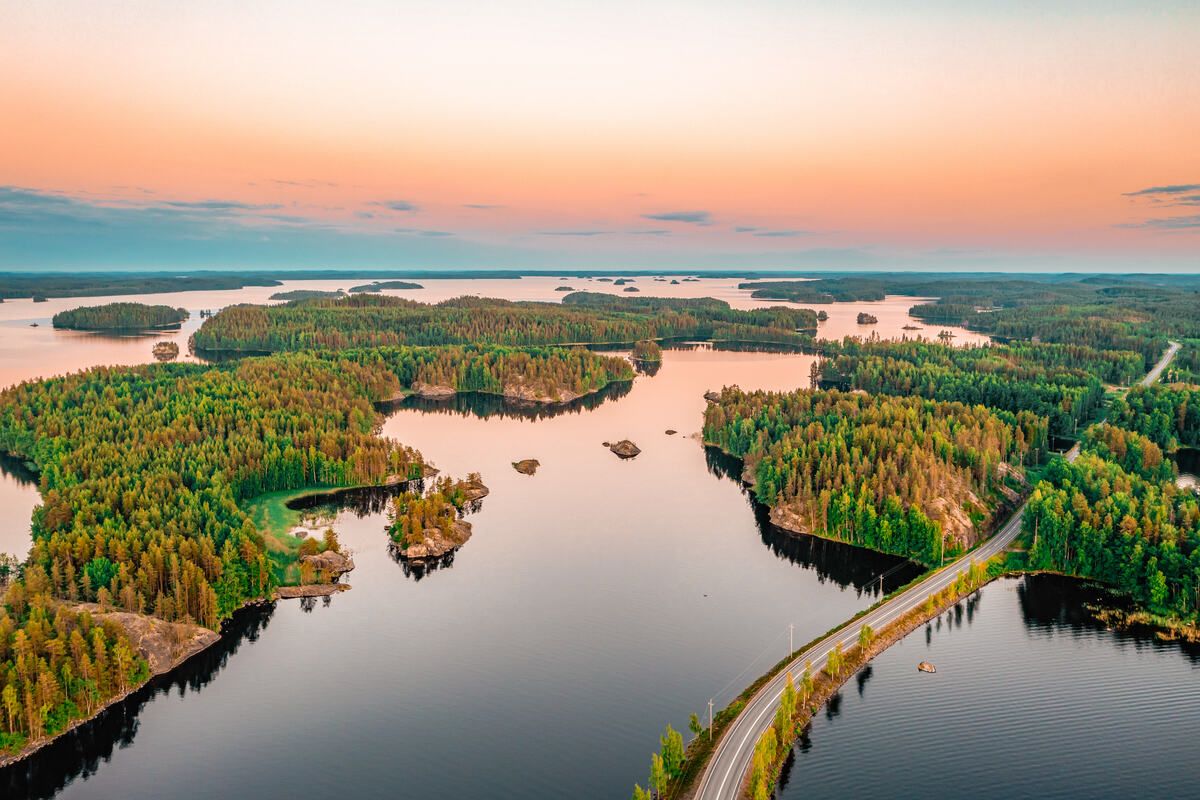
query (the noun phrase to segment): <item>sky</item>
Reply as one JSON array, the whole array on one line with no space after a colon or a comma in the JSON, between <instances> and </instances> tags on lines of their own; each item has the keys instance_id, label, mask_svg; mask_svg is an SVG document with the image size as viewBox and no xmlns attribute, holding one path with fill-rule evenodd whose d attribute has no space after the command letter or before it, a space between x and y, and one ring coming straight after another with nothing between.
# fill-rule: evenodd
<instances>
[{"instance_id":1,"label":"sky","mask_svg":"<svg viewBox=\"0 0 1200 800\"><path fill-rule=\"evenodd\" d=\"M16 0L0 3L0 269L577 267L1154 271L1200 271L1200 0L1185 3L881 0L834 4L768 0L656 2L307 0Z\"/></svg>"}]
</instances>

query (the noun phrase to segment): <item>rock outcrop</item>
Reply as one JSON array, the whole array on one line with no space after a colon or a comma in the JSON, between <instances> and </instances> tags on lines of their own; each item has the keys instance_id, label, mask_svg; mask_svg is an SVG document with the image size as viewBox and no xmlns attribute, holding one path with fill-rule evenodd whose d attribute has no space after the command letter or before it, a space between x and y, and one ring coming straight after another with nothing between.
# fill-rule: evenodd
<instances>
[{"instance_id":1,"label":"rock outcrop","mask_svg":"<svg viewBox=\"0 0 1200 800\"><path fill-rule=\"evenodd\" d=\"M609 448L613 453L624 459L636 457L642 451L639 447L631 441L626 439L610 445Z\"/></svg>"},{"instance_id":2,"label":"rock outcrop","mask_svg":"<svg viewBox=\"0 0 1200 800\"><path fill-rule=\"evenodd\" d=\"M478 480L473 480L469 481L462 481L466 502L473 502L481 499L490 493L490 489Z\"/></svg>"},{"instance_id":3,"label":"rock outcrop","mask_svg":"<svg viewBox=\"0 0 1200 800\"><path fill-rule=\"evenodd\" d=\"M527 475L534 475L541 463L536 459L525 459L517 462L513 462L514 469L520 473Z\"/></svg>"},{"instance_id":4,"label":"rock outcrop","mask_svg":"<svg viewBox=\"0 0 1200 800\"><path fill-rule=\"evenodd\" d=\"M720 394L716 391L710 390L705 392L703 396L705 400L711 403L719 402L720 398Z\"/></svg>"},{"instance_id":5,"label":"rock outcrop","mask_svg":"<svg viewBox=\"0 0 1200 800\"><path fill-rule=\"evenodd\" d=\"M290 599L308 597L328 596L351 588L349 584L335 583L325 583L323 584L311 584L300 586L281 586L275 590L275 599Z\"/></svg>"},{"instance_id":6,"label":"rock outcrop","mask_svg":"<svg viewBox=\"0 0 1200 800\"><path fill-rule=\"evenodd\" d=\"M221 638L217 632L192 624L170 622L151 616L122 611L103 611L98 604L86 603L75 606L76 611L87 611L98 620L107 619L120 625L125 631L138 653L147 660L152 675L163 675L191 656L207 648Z\"/></svg>"},{"instance_id":7,"label":"rock outcrop","mask_svg":"<svg viewBox=\"0 0 1200 800\"><path fill-rule=\"evenodd\" d=\"M471 537L471 524L462 520L455 520L452 524L449 534L444 534L440 528L425 528L423 542L404 548L400 548L401 555L407 559L418 560L437 558L459 547Z\"/></svg>"},{"instance_id":8,"label":"rock outcrop","mask_svg":"<svg viewBox=\"0 0 1200 800\"><path fill-rule=\"evenodd\" d=\"M332 579L355 568L353 562L350 558L331 550L301 557L300 562L311 564L316 571L324 570Z\"/></svg>"},{"instance_id":9,"label":"rock outcrop","mask_svg":"<svg viewBox=\"0 0 1200 800\"><path fill-rule=\"evenodd\" d=\"M443 385L436 385L424 383L415 383L412 388L415 395L424 399L445 399L456 395L457 391L451 387Z\"/></svg>"},{"instance_id":10,"label":"rock outcrop","mask_svg":"<svg viewBox=\"0 0 1200 800\"><path fill-rule=\"evenodd\" d=\"M519 382L513 382L504 387L502 393L504 397L518 402L547 404L560 403L567 403L577 399L582 395L566 389L560 389L552 395L543 393L539 390Z\"/></svg>"},{"instance_id":11,"label":"rock outcrop","mask_svg":"<svg viewBox=\"0 0 1200 800\"><path fill-rule=\"evenodd\" d=\"M936 671L935 667L931 663L926 661L922 661L917 665L917 669L922 672L931 673L935 673Z\"/></svg>"}]
</instances>

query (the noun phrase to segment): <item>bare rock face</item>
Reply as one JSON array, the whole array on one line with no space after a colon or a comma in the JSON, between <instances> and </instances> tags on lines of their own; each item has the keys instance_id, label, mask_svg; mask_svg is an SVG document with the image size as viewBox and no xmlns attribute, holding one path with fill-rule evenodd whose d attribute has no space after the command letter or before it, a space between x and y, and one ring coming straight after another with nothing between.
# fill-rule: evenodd
<instances>
[{"instance_id":1,"label":"bare rock face","mask_svg":"<svg viewBox=\"0 0 1200 800\"><path fill-rule=\"evenodd\" d=\"M300 562L311 564L315 570L326 570L331 577L336 577L355 568L352 559L331 550L311 555L301 556Z\"/></svg>"},{"instance_id":2,"label":"bare rock face","mask_svg":"<svg viewBox=\"0 0 1200 800\"><path fill-rule=\"evenodd\" d=\"M631 441L626 439L610 445L609 448L613 453L624 459L636 457L641 451L639 447Z\"/></svg>"},{"instance_id":3,"label":"bare rock face","mask_svg":"<svg viewBox=\"0 0 1200 800\"><path fill-rule=\"evenodd\" d=\"M413 385L413 391L415 395L424 399L445 399L453 396L457 394L456 390L451 387L443 385L435 385L424 383L418 383Z\"/></svg>"},{"instance_id":4,"label":"bare rock face","mask_svg":"<svg viewBox=\"0 0 1200 800\"><path fill-rule=\"evenodd\" d=\"M275 594L276 599L289 599L307 597L328 596L351 588L349 584L337 583L327 583L325 584L311 584L300 586L281 586L276 589Z\"/></svg>"},{"instance_id":5,"label":"bare rock face","mask_svg":"<svg viewBox=\"0 0 1200 800\"><path fill-rule=\"evenodd\" d=\"M505 398L519 402L548 404L557 403L567 403L577 399L582 395L566 389L559 389L555 395L542 394L539 390L519 382L513 382L503 387L502 394Z\"/></svg>"},{"instance_id":6,"label":"bare rock face","mask_svg":"<svg viewBox=\"0 0 1200 800\"><path fill-rule=\"evenodd\" d=\"M720 398L720 394L713 390L709 390L703 394L705 400L711 403L719 402Z\"/></svg>"},{"instance_id":7,"label":"bare rock face","mask_svg":"<svg viewBox=\"0 0 1200 800\"><path fill-rule=\"evenodd\" d=\"M490 493L490 489L484 485L480 480L464 482L465 498L467 502L471 502L479 500L486 496Z\"/></svg>"},{"instance_id":8,"label":"bare rock face","mask_svg":"<svg viewBox=\"0 0 1200 800\"><path fill-rule=\"evenodd\" d=\"M525 459L517 462L513 462L514 469L520 473L527 475L534 475L537 469L540 465L539 461L535 459Z\"/></svg>"},{"instance_id":9,"label":"bare rock face","mask_svg":"<svg viewBox=\"0 0 1200 800\"><path fill-rule=\"evenodd\" d=\"M445 536L439 528L427 528L424 532L425 538L422 543L414 545L401 549L401 553L405 558L418 560L436 558L440 557L464 544L471 536L471 524L462 520L457 520L452 523L450 534Z\"/></svg>"},{"instance_id":10,"label":"bare rock face","mask_svg":"<svg viewBox=\"0 0 1200 800\"><path fill-rule=\"evenodd\" d=\"M87 603L75 606L76 611L87 611L98 620L109 620L121 626L140 655L146 659L153 675L164 674L188 658L215 643L221 637L214 631L192 624L168 622L155 617L124 611L101 611L99 604Z\"/></svg>"}]
</instances>

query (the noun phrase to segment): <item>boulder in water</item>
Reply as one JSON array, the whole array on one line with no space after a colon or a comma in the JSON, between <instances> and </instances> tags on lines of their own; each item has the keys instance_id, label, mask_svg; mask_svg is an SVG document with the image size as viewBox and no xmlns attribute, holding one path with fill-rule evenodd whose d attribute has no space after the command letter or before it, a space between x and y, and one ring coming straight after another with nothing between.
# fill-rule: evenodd
<instances>
[{"instance_id":1,"label":"boulder in water","mask_svg":"<svg viewBox=\"0 0 1200 800\"><path fill-rule=\"evenodd\" d=\"M537 469L540 465L539 461L535 459L525 459L517 462L513 462L514 469L520 473L527 475L534 475Z\"/></svg>"},{"instance_id":2,"label":"boulder in water","mask_svg":"<svg viewBox=\"0 0 1200 800\"><path fill-rule=\"evenodd\" d=\"M626 439L610 445L609 449L615 454L624 459L632 458L638 455L641 451L639 447L631 441Z\"/></svg>"},{"instance_id":3,"label":"boulder in water","mask_svg":"<svg viewBox=\"0 0 1200 800\"><path fill-rule=\"evenodd\" d=\"M936 671L935 667L931 663L926 661L922 661L917 665L917 669L922 672L931 673L935 673Z\"/></svg>"}]
</instances>

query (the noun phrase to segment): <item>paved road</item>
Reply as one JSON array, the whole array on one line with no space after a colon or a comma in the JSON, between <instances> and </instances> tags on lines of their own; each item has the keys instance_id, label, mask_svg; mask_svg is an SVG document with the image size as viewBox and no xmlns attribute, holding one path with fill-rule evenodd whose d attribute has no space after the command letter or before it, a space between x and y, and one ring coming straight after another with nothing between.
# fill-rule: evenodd
<instances>
[{"instance_id":1,"label":"paved road","mask_svg":"<svg viewBox=\"0 0 1200 800\"><path fill-rule=\"evenodd\" d=\"M1020 532L1025 505L1022 505L996 535L970 553L932 574L928 578L885 603L863 617L798 654L789 667L797 678L810 658L815 671L823 668L829 655L841 641L846 648L856 643L860 627L866 623L878 632L924 601L931 593L936 594L954 583L960 571L966 573L972 560L982 563L1006 549ZM760 689L722 736L701 779L696 796L697 800L731 800L737 798L753 754L754 747L762 733L772 721L786 682L787 668ZM1156 380L1180 348L1179 342L1172 342L1162 358L1140 383L1146 385ZM1074 462L1080 451L1078 443L1065 456Z\"/></svg>"}]
</instances>

